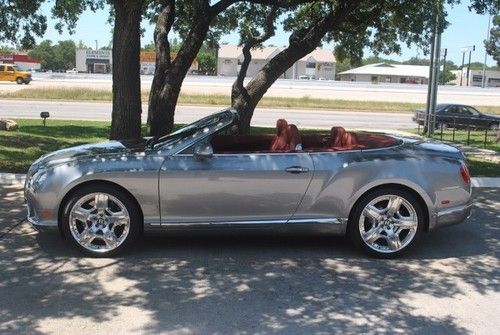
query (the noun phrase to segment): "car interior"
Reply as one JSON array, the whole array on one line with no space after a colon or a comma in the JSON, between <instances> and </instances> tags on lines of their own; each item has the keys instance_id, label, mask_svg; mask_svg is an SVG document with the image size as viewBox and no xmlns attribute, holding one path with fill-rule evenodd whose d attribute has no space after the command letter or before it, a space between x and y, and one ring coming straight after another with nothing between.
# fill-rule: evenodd
<instances>
[{"instance_id":1,"label":"car interior","mask_svg":"<svg viewBox=\"0 0 500 335\"><path fill-rule=\"evenodd\" d=\"M395 138L382 134L364 133L360 132L358 133L347 131L342 127L332 127L330 133L320 134L301 134L296 125L290 124L285 119L278 119L276 125L276 134L236 135L216 135L212 137L211 142L214 153L246 153L257 152L261 153L276 152L327 152L374 149L395 146L398 142Z\"/></svg>"}]
</instances>

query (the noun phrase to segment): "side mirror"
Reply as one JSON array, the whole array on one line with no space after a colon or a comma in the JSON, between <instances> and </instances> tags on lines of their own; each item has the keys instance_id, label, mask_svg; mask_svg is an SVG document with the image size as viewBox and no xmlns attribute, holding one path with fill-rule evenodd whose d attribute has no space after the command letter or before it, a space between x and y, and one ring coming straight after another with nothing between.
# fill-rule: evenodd
<instances>
[{"instance_id":1,"label":"side mirror","mask_svg":"<svg viewBox=\"0 0 500 335\"><path fill-rule=\"evenodd\" d=\"M193 155L196 160L200 160L211 159L213 156L213 150L212 146L208 143L201 143L194 148L194 152Z\"/></svg>"}]
</instances>

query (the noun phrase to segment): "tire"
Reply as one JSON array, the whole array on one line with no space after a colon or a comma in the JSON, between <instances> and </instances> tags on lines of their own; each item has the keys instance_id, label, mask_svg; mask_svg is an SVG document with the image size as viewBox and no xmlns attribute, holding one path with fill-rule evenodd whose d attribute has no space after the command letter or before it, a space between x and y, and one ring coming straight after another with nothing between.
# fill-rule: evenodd
<instances>
[{"instance_id":1,"label":"tire","mask_svg":"<svg viewBox=\"0 0 500 335\"><path fill-rule=\"evenodd\" d=\"M16 79L16 83L20 85L24 83L24 79L21 77L17 77Z\"/></svg>"},{"instance_id":2,"label":"tire","mask_svg":"<svg viewBox=\"0 0 500 335\"><path fill-rule=\"evenodd\" d=\"M489 129L492 130L498 130L500 125L500 123L496 122L492 122L491 124L490 122Z\"/></svg>"},{"instance_id":3,"label":"tire","mask_svg":"<svg viewBox=\"0 0 500 335\"><path fill-rule=\"evenodd\" d=\"M72 194L64 206L62 221L62 229L69 242L85 255L93 257L109 257L117 255L131 247L141 234L143 225L140 210L134 199L126 193L112 186L111 185L89 185L82 187Z\"/></svg>"},{"instance_id":4,"label":"tire","mask_svg":"<svg viewBox=\"0 0 500 335\"><path fill-rule=\"evenodd\" d=\"M27 85L32 81L30 80L24 80L24 84Z\"/></svg>"},{"instance_id":5,"label":"tire","mask_svg":"<svg viewBox=\"0 0 500 335\"><path fill-rule=\"evenodd\" d=\"M381 258L392 258L397 257L403 254L415 244L419 239L424 227L424 210L418 200L409 192L405 190L396 188L385 188L376 190L366 194L359 199L351 212L348 225L348 229L349 235L355 245L369 255Z\"/></svg>"}]
</instances>

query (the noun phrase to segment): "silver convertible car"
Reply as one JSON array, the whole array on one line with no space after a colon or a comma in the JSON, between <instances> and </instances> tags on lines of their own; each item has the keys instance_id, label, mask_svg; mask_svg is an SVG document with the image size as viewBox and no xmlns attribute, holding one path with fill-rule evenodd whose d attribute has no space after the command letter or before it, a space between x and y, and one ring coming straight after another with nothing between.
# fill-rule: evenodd
<instances>
[{"instance_id":1,"label":"silver convertible car","mask_svg":"<svg viewBox=\"0 0 500 335\"><path fill-rule=\"evenodd\" d=\"M296 126L278 119L276 134L246 135L229 135L239 119L235 110L226 109L184 127L164 137L125 141L112 141L69 148L43 156L33 163L28 173L25 188L29 222L40 231L57 231L88 256L113 256L130 247L144 233L159 233L182 229L253 228L308 229L348 235L357 246L372 255L383 257L398 256L412 246L423 233L439 227L461 222L469 216L471 207L471 189L470 176L462 153L455 148L444 144L390 136L384 134L347 132L341 127L333 127L328 134L301 134Z\"/></svg>"}]
</instances>

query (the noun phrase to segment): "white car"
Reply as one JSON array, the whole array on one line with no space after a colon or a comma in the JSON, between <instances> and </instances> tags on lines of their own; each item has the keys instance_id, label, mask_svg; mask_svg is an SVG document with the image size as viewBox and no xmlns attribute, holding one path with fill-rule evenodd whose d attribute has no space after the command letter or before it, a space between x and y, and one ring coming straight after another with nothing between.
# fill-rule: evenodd
<instances>
[{"instance_id":1,"label":"white car","mask_svg":"<svg viewBox=\"0 0 500 335\"><path fill-rule=\"evenodd\" d=\"M74 69L66 70L66 73L73 74L79 73L78 72L76 68L72 68Z\"/></svg>"}]
</instances>

